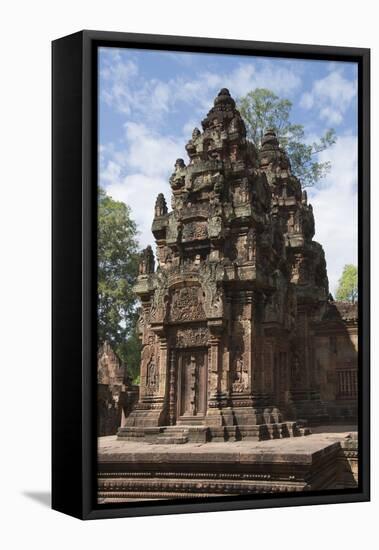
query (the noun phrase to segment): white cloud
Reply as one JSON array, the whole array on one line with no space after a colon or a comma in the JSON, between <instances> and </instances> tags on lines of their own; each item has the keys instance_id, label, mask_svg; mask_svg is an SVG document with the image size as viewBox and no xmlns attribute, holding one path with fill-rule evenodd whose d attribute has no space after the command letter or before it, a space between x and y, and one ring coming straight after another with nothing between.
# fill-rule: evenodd
<instances>
[{"instance_id":1,"label":"white cloud","mask_svg":"<svg viewBox=\"0 0 379 550\"><path fill-rule=\"evenodd\" d=\"M120 179L116 178L113 182L106 186L106 191L113 199L121 201L127 204L131 209L131 217L136 222L139 232L138 238L141 249L145 247L149 244L154 246L154 238L151 229L152 222L154 215L154 207L157 194L163 192L167 200L170 194L169 184L166 179L155 176L148 176L142 173L135 173Z\"/></svg>"},{"instance_id":2,"label":"white cloud","mask_svg":"<svg viewBox=\"0 0 379 550\"><path fill-rule=\"evenodd\" d=\"M313 204L316 226L316 240L322 244L325 249L330 289L334 295L344 266L349 263L357 264L358 240L357 179L357 138L353 136L344 136L339 138L336 144L326 152L320 154L320 162L330 160L332 165L331 171L321 188L312 188L308 189L309 201Z\"/></svg>"},{"instance_id":3,"label":"white cloud","mask_svg":"<svg viewBox=\"0 0 379 550\"><path fill-rule=\"evenodd\" d=\"M102 63L100 73L100 97L107 104L114 107L119 111L129 116L130 114L141 112L153 118L163 113L168 111L170 92L168 84L162 81L155 79L145 79L140 73L137 64L131 59L127 59L123 57L118 49L108 48L102 50Z\"/></svg>"},{"instance_id":4,"label":"white cloud","mask_svg":"<svg viewBox=\"0 0 379 550\"><path fill-rule=\"evenodd\" d=\"M180 101L196 104L196 112L200 113L204 116L212 106L214 97L221 88L225 87L229 89L232 96L236 98L245 94L258 87L268 88L279 94L287 94L291 93L301 85L301 79L291 68L283 67L279 68L274 66L269 61L261 68L257 68L254 63L241 63L233 70L227 73L206 71L199 74L193 80L186 80L182 78L175 79L170 81L170 87L172 95L171 99L173 103Z\"/></svg>"},{"instance_id":5,"label":"white cloud","mask_svg":"<svg viewBox=\"0 0 379 550\"><path fill-rule=\"evenodd\" d=\"M179 103L191 104L195 112L200 113L204 116L212 106L213 100L219 89L225 87L229 88L232 96L237 97L243 95L257 87L266 87L279 94L288 94L299 88L301 84L301 79L294 69L290 66L277 67L268 60L262 65L258 65L252 62L239 62L232 71L227 72L203 71L170 79L166 81L154 78L146 78L139 72L136 64L130 59L123 59L118 51L104 51L101 74L101 96L104 101L126 115L141 115L150 120L160 120L164 114L175 109Z\"/></svg>"},{"instance_id":6,"label":"white cloud","mask_svg":"<svg viewBox=\"0 0 379 550\"><path fill-rule=\"evenodd\" d=\"M128 167L128 172L131 169L138 170L147 175L169 175L173 170L176 159L183 156L185 154L183 141L170 137L162 136L149 130L145 125L132 122L125 123L126 137L126 145L125 162Z\"/></svg>"},{"instance_id":7,"label":"white cloud","mask_svg":"<svg viewBox=\"0 0 379 550\"><path fill-rule=\"evenodd\" d=\"M195 127L200 127L200 122L194 119L190 119L183 125L182 132L185 141L190 139L190 138Z\"/></svg>"},{"instance_id":8,"label":"white cloud","mask_svg":"<svg viewBox=\"0 0 379 550\"><path fill-rule=\"evenodd\" d=\"M357 84L355 79L351 80L344 77L341 69L331 71L325 78L314 81L311 91L303 93L300 102L300 106L308 110L314 108L318 109L320 119L325 121L330 125L339 125L343 120L344 115L352 103L357 93Z\"/></svg>"},{"instance_id":9,"label":"white cloud","mask_svg":"<svg viewBox=\"0 0 379 550\"><path fill-rule=\"evenodd\" d=\"M314 96L313 94L309 92L305 92L302 96L300 101L300 105L304 108L307 109L311 109L313 106L315 101Z\"/></svg>"},{"instance_id":10,"label":"white cloud","mask_svg":"<svg viewBox=\"0 0 379 550\"><path fill-rule=\"evenodd\" d=\"M100 180L100 185L108 185L121 180L122 176L122 169L121 165L116 162L111 158L106 164L104 168L100 174L101 182Z\"/></svg>"},{"instance_id":11,"label":"white cloud","mask_svg":"<svg viewBox=\"0 0 379 550\"><path fill-rule=\"evenodd\" d=\"M115 199L125 202L131 209L131 214L140 231L139 240L141 248L154 243L151 227L154 211L154 205L157 196L160 192L164 193L169 206L171 197L171 191L168 180L174 169L175 159L184 156L183 138L177 140L167 136L162 136L150 130L143 124L129 122L124 125L125 129L125 140L123 144L124 149L116 149L114 144L103 145L99 148L100 152L100 185L106 189L107 193Z\"/></svg>"},{"instance_id":12,"label":"white cloud","mask_svg":"<svg viewBox=\"0 0 379 550\"><path fill-rule=\"evenodd\" d=\"M235 96L240 96L245 94L255 88L268 88L278 94L288 94L292 92L301 85L301 79L294 71L286 67L280 67L274 66L267 62L261 69L257 69L254 65L242 65L227 78L228 86L232 89Z\"/></svg>"},{"instance_id":13,"label":"white cloud","mask_svg":"<svg viewBox=\"0 0 379 550\"><path fill-rule=\"evenodd\" d=\"M332 107L328 106L323 108L320 111L320 118L326 121L328 125L339 125L343 120L343 115L341 111Z\"/></svg>"},{"instance_id":14,"label":"white cloud","mask_svg":"<svg viewBox=\"0 0 379 550\"><path fill-rule=\"evenodd\" d=\"M131 59L123 59L118 49L111 48L103 51L104 62L100 72L100 90L101 98L109 105L116 105L119 110L129 115L131 112L131 105L129 99L130 89L130 85L138 74L138 67Z\"/></svg>"}]
</instances>

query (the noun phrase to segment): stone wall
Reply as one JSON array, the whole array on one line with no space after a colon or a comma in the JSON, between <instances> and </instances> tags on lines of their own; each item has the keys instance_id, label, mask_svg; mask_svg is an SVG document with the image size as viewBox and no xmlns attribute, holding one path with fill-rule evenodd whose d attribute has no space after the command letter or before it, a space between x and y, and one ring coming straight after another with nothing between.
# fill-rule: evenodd
<instances>
[{"instance_id":1,"label":"stone wall","mask_svg":"<svg viewBox=\"0 0 379 550\"><path fill-rule=\"evenodd\" d=\"M314 341L316 366L319 379L321 400L326 404L328 413L331 420L344 422L355 421L357 417L358 371L358 309L357 304L353 304L341 302L330 302L328 309L321 322L316 324Z\"/></svg>"},{"instance_id":2,"label":"stone wall","mask_svg":"<svg viewBox=\"0 0 379 550\"><path fill-rule=\"evenodd\" d=\"M114 352L108 342L104 342L98 349L97 378L98 382L97 389L97 411L98 419L97 423L99 436L116 434L119 427L124 423L125 419L132 409L138 398L138 387L132 385L126 375L126 368Z\"/></svg>"}]
</instances>

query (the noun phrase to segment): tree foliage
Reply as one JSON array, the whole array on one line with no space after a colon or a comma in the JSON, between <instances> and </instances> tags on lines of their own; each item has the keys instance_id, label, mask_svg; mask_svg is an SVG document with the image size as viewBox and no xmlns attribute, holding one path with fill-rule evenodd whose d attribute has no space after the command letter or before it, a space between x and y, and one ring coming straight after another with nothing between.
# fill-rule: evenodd
<instances>
[{"instance_id":1,"label":"tree foliage","mask_svg":"<svg viewBox=\"0 0 379 550\"><path fill-rule=\"evenodd\" d=\"M313 186L329 172L331 167L330 162L317 163L316 155L336 143L336 135L334 129L329 129L318 141L311 144L306 144L304 126L300 124L295 124L290 121L292 102L287 99L281 99L270 90L262 88L256 88L237 101L238 107L246 125L248 138L259 148L264 134L268 129L275 129L280 144L285 150L289 157L293 174L299 178L303 187Z\"/></svg>"},{"instance_id":2,"label":"tree foliage","mask_svg":"<svg viewBox=\"0 0 379 550\"><path fill-rule=\"evenodd\" d=\"M339 281L336 297L338 301L345 301L353 303L357 302L358 298L358 271L357 266L350 264L344 266L343 272L341 277Z\"/></svg>"},{"instance_id":3,"label":"tree foliage","mask_svg":"<svg viewBox=\"0 0 379 550\"><path fill-rule=\"evenodd\" d=\"M139 346L136 330L137 313L136 308L136 297L132 288L138 273L138 253L137 228L135 223L130 217L130 209L123 202L115 201L103 190L99 188L98 203L98 336L99 344L107 339L121 359L126 362L129 372L134 373L136 361L139 367Z\"/></svg>"},{"instance_id":4,"label":"tree foliage","mask_svg":"<svg viewBox=\"0 0 379 550\"><path fill-rule=\"evenodd\" d=\"M139 383L140 366L141 352L142 347L140 339L138 336L136 324L131 332L125 341L120 344L117 348L117 352L120 358L124 361L127 366L127 370L129 375L134 382L135 383Z\"/></svg>"}]
</instances>

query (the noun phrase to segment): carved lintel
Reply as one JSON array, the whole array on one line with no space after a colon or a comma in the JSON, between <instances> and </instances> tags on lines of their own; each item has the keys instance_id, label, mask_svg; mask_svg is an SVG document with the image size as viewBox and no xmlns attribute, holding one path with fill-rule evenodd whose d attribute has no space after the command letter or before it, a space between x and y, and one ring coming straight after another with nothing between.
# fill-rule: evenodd
<instances>
[{"instance_id":1,"label":"carved lintel","mask_svg":"<svg viewBox=\"0 0 379 550\"><path fill-rule=\"evenodd\" d=\"M204 326L205 327L194 327L180 328L176 329L174 342L176 348L203 347L207 346L209 338L209 332L208 328Z\"/></svg>"}]
</instances>

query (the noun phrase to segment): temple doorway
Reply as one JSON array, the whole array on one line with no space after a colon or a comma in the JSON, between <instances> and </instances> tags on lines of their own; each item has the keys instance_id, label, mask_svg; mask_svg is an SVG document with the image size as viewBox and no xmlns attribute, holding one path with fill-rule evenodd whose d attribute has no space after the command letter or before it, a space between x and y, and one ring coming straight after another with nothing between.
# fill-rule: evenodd
<instances>
[{"instance_id":1,"label":"temple doorway","mask_svg":"<svg viewBox=\"0 0 379 550\"><path fill-rule=\"evenodd\" d=\"M177 423L185 422L191 424L196 424L204 418L206 412L207 402L207 349L194 349L194 350L179 351L177 358L177 371L178 375L177 382Z\"/></svg>"}]
</instances>

